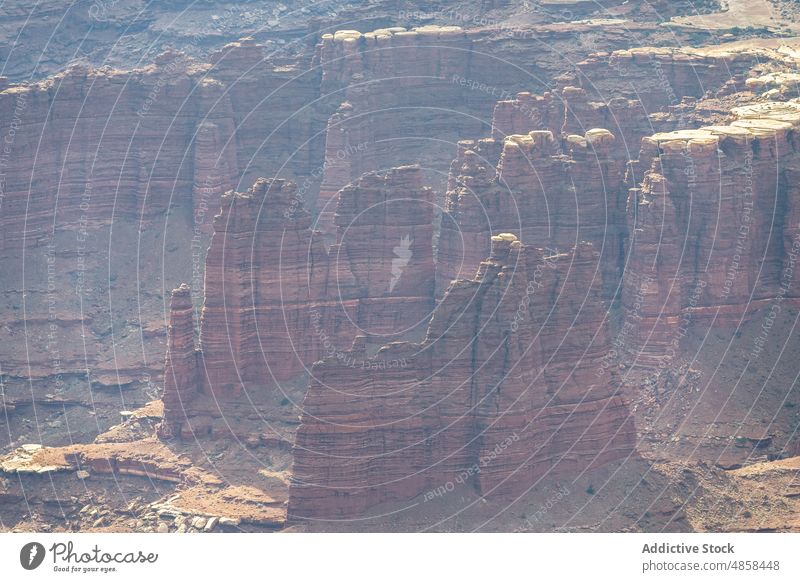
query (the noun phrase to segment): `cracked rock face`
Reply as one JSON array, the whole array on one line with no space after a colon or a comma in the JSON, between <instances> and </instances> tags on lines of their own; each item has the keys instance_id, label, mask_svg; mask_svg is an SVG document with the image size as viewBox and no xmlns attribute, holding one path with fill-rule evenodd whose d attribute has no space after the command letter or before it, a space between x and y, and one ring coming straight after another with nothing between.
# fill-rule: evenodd
<instances>
[{"instance_id":1,"label":"cracked rock face","mask_svg":"<svg viewBox=\"0 0 800 582\"><path fill-rule=\"evenodd\" d=\"M796 530L798 453L795 321L800 303L796 262L800 253L798 44L770 26L740 38L739 1L720 14L717 2L545 2L533 12L507 0L343 3L308 6L202 3L177 13L166 2L142 14L133 1L73 13L60 37L49 34L62 2L40 2L44 16L11 43L29 10L12 0L0 25L0 57L6 64L0 92L0 529L198 532L346 528L404 529L491 527L503 531L532 527L528 517L570 482L553 515L532 529L679 530ZM87 22L92 25L82 63L62 66L70 42ZM140 60L153 38L178 47ZM104 54L102 45L130 28L118 45L126 55ZM31 58L43 37L52 41L42 59Z\"/></svg>"},{"instance_id":2,"label":"cracked rock face","mask_svg":"<svg viewBox=\"0 0 800 582\"><path fill-rule=\"evenodd\" d=\"M357 336L369 336L371 344L382 343L424 331L433 306L433 210L431 189L422 187L419 167L403 167L366 175L340 192L336 216L338 242L326 250L319 232L311 229L311 216L298 199L294 183L278 180L260 180L246 193L226 193L221 214L216 217L206 267L205 299L200 320L199 349L194 351L192 313L188 286L173 291L165 392L165 434L191 434L193 422L199 431L205 417L221 415L213 408L220 402L246 402L249 396L260 402L266 395L280 393L280 383L302 378L316 361L328 356L337 357L349 350Z\"/></svg>"},{"instance_id":3,"label":"cracked rock face","mask_svg":"<svg viewBox=\"0 0 800 582\"><path fill-rule=\"evenodd\" d=\"M658 364L668 349L692 322L734 327L776 296L791 301L798 298L796 279L791 274L798 237L797 180L798 148L791 135L800 122L800 103L791 101L784 103L765 103L733 109L736 120L727 125L655 134L644 139L638 164L645 169L641 187L631 190L628 206L631 245L624 285L623 304L632 336L631 351L642 365Z\"/></svg>"},{"instance_id":4,"label":"cracked rock face","mask_svg":"<svg viewBox=\"0 0 800 582\"><path fill-rule=\"evenodd\" d=\"M634 430L614 373L598 379L594 372L609 346L600 287L594 281L596 255L590 243L583 243L570 252L551 255L540 249L526 249L511 232L491 237L491 256L480 264L475 278L453 282L435 312L423 343L397 343L384 347L368 361L367 369L353 369L332 358L315 365L295 446L294 479L290 488L289 515L296 519L352 518L379 504L409 502L458 481L490 500L523 494L544 476L563 476L633 454ZM354 360L364 356L353 352Z\"/></svg>"}]
</instances>

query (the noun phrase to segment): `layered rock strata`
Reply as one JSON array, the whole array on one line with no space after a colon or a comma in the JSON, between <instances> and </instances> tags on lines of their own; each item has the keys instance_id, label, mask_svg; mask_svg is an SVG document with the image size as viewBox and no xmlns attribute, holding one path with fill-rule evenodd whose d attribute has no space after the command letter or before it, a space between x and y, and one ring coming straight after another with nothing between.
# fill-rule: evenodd
<instances>
[{"instance_id":1,"label":"layered rock strata","mask_svg":"<svg viewBox=\"0 0 800 582\"><path fill-rule=\"evenodd\" d=\"M491 95L465 88L467 82L477 82L483 75L480 56L473 67L472 36L457 26L425 26L411 30L395 27L364 33L345 30L323 35L319 49L323 93L340 99L342 106L328 122L325 163L318 204L320 214L319 229L332 237L336 229L333 219L336 192L364 173L407 163L422 163L426 169L445 169L453 156L453 142L464 128L478 129L490 111ZM440 184L444 178L434 173L428 177L429 183Z\"/></svg>"},{"instance_id":2,"label":"layered rock strata","mask_svg":"<svg viewBox=\"0 0 800 582\"><path fill-rule=\"evenodd\" d=\"M246 192L225 194L221 212L214 220L215 233L206 260L205 291L200 334L205 374L204 384L219 398L238 396L244 383L285 379L302 372L304 363L316 357L317 346L311 331L310 304L325 298L328 273L326 252L321 242L311 229L311 216L297 202L294 184L281 180L260 179ZM303 343L292 340L303 336L309 336Z\"/></svg>"},{"instance_id":3,"label":"layered rock strata","mask_svg":"<svg viewBox=\"0 0 800 582\"><path fill-rule=\"evenodd\" d=\"M222 210L213 223L215 231L207 257L205 297L200 324L200 346L197 382L192 381L191 374L175 367L189 362L187 340L182 338L191 323L185 302L187 287L174 292L169 339L171 351L167 357L166 409L164 433L188 434L193 416L195 427L206 426L210 418L225 415L219 404L229 402L253 409L284 395L279 386L300 383L312 363L326 356L336 357L349 350L356 335L366 334L372 342L384 343L425 329L433 306L434 274L432 239L432 191L421 186L421 170L417 167L404 167L366 175L340 192L336 216L339 231L336 243L326 252L320 233L311 229L312 215L303 207L294 184L280 179L259 179L247 193L230 192L223 197ZM185 406L181 412L170 404L179 401Z\"/></svg>"},{"instance_id":4,"label":"layered rock strata","mask_svg":"<svg viewBox=\"0 0 800 582\"><path fill-rule=\"evenodd\" d=\"M600 97L604 102L618 95L638 100L649 114L673 105L677 105L684 96L700 98L709 92L713 93L724 87L730 80L746 73L767 56L748 50L714 51L690 48L652 47L641 45L635 48L610 51L597 51L579 63L576 78L579 84L590 92L590 97Z\"/></svg>"},{"instance_id":5,"label":"layered rock strata","mask_svg":"<svg viewBox=\"0 0 800 582\"><path fill-rule=\"evenodd\" d=\"M489 250L489 235L500 230L516 234L533 245L565 250L584 240L592 241L600 253L599 269L610 297L619 281L619 260L625 221L621 196L624 163L612 155L617 140L610 131L594 128L581 135L568 136L562 143L548 130L532 131L528 134L507 136L502 142L491 138L473 142L462 142L459 157L452 167L438 249L437 294L441 296L452 280L469 277Z\"/></svg>"},{"instance_id":6,"label":"layered rock strata","mask_svg":"<svg viewBox=\"0 0 800 582\"><path fill-rule=\"evenodd\" d=\"M190 280L200 302L205 254L222 193L235 187L244 174L274 175L283 167L288 175L309 175L312 160L321 157L324 140L319 135L327 115L297 113L287 127L288 111L319 99L319 75L298 75L298 69L310 68L311 54L298 56L293 68L264 59L259 46L235 43L210 63L199 63L172 51L159 56L153 65L129 71L75 66L52 78L34 83L3 86L0 96L0 132L7 147L0 161L0 263L9 276L3 279L2 294L8 305L17 305L21 288L29 294L26 318L15 316L1 326L3 372L13 379L56 377L66 385L124 386L161 380L166 322L162 316L170 288ZM268 104L255 95L272 94Z\"/></svg>"},{"instance_id":7,"label":"layered rock strata","mask_svg":"<svg viewBox=\"0 0 800 582\"><path fill-rule=\"evenodd\" d=\"M311 207L324 178L323 204L364 172L424 161L429 184L442 186L458 140L471 135L487 135L494 102L524 90L541 91L571 62L578 62L589 48L606 51L630 45L629 30L660 39L658 27L645 23L578 23L460 30L456 27L389 28L366 34L347 32L324 37L315 53L304 48L267 55L264 47L249 37L229 44L199 62L169 51L148 66L133 70L75 67L46 80L28 84L0 83L0 134L12 142L2 156L3 204L0 219L0 249L4 271L11 273L2 291L9 305L18 307L21 290L26 289L26 329L15 316L4 322L3 370L13 378L39 378L63 373L94 385L129 385L145 378L161 379L165 318L145 316L141 321L138 313L162 313L170 288L190 279L199 304L205 248L222 192L265 175L298 180L300 195ZM582 68L603 93L615 70L607 52ZM721 79L728 60L707 58L693 65L709 87ZM46 282L47 261L66 277L57 277L58 302L50 309ZM636 83L647 76L652 87L658 72L646 63L637 68ZM340 123L330 117L344 101L350 104L349 120ZM330 211L320 222L331 240L337 232ZM347 156L342 169L329 169L324 160ZM25 246L25 283L12 274L23 273L21 248ZM56 354L47 340L52 334L62 349ZM140 289L139 301L132 302L128 289ZM608 97L591 93L588 100L602 102ZM525 72L513 64L517 61L530 63ZM673 87L679 99L683 90L677 81ZM83 346L86 333L97 340ZM331 128L326 155L326 123ZM620 139L627 135L607 126ZM48 329L54 312L55 333ZM82 289L82 303L72 290ZM591 45L575 40L592 38Z\"/></svg>"},{"instance_id":8,"label":"layered rock strata","mask_svg":"<svg viewBox=\"0 0 800 582\"><path fill-rule=\"evenodd\" d=\"M599 27L577 22L570 26L548 26L506 30L493 28L464 30L457 26L423 26L408 30L398 26L363 33L349 29L323 35L319 50L323 94L343 105L329 120L325 161L318 205L320 213L319 228L330 237L336 231L332 221L336 191L365 172L405 163L421 163L429 171L425 179L437 190L444 186L444 170L456 154L454 144L465 136L487 135L492 125L495 138L549 128L557 136L564 130L582 135L593 127L606 127L631 146L632 153L616 147L614 155L635 157L639 138L654 131L645 125L650 111L635 100L574 88L574 106L548 95L533 98L528 91L539 91L556 83L559 96L565 84L556 80L572 60L571 53L583 47L582 38L595 33L590 49L614 49L626 43L616 30L599 34ZM614 73L605 60L588 67L595 75ZM576 66L574 74L565 76L575 83L592 83ZM515 64L520 62L532 63L523 70ZM543 52L542 45L551 47Z\"/></svg>"},{"instance_id":9,"label":"layered rock strata","mask_svg":"<svg viewBox=\"0 0 800 582\"><path fill-rule=\"evenodd\" d=\"M645 178L640 188L631 189L628 205L629 229L631 233L630 252L624 277L623 305L626 317L626 344L635 362L646 366L661 365L673 358L689 325L699 322L735 329L753 309L798 298L795 265L800 238L797 180L799 154L795 134L800 123L800 103L792 101L784 103L768 102L732 110L739 119L729 125L657 134L644 139L638 165Z\"/></svg>"},{"instance_id":10,"label":"layered rock strata","mask_svg":"<svg viewBox=\"0 0 800 582\"><path fill-rule=\"evenodd\" d=\"M488 499L509 498L524 493L546 475L568 475L632 454L634 434L628 411L617 391L615 375L598 376L595 369L609 345L604 309L595 275L596 255L590 244L582 242L574 251L552 255L543 250L523 247L513 234L507 233L493 237L491 254L472 279L455 281L435 312L423 343L394 343L381 348L363 369L355 369L334 358L315 364L312 383L304 404L294 452L294 476L290 491L289 513L292 519L354 518L380 503L403 504L447 484L464 483ZM365 357L356 345L350 359Z\"/></svg>"},{"instance_id":11,"label":"layered rock strata","mask_svg":"<svg viewBox=\"0 0 800 582\"><path fill-rule=\"evenodd\" d=\"M432 310L435 281L433 249L433 190L422 186L422 169L418 166L404 166L387 171L366 174L339 192L335 221L337 228L337 243L330 248L329 300L336 301L345 297L357 298L359 303L356 321L361 332L382 342L409 332L423 330Z\"/></svg>"},{"instance_id":12,"label":"layered rock strata","mask_svg":"<svg viewBox=\"0 0 800 582\"><path fill-rule=\"evenodd\" d=\"M626 161L637 157L641 137L653 134L653 123L640 100L613 97L607 101L592 101L585 89L568 85L539 95L523 92L518 93L514 99L499 101L495 106L492 123L492 138L501 140L510 135L524 134L537 130L550 130L556 138L563 139L570 135L582 135L592 128L606 128L620 138L619 142L612 152L614 156Z\"/></svg>"},{"instance_id":13,"label":"layered rock strata","mask_svg":"<svg viewBox=\"0 0 800 582\"><path fill-rule=\"evenodd\" d=\"M196 350L194 335L195 331L193 309L189 285L183 284L172 292L170 307L170 325L168 329L168 339L164 378L165 387L163 397L164 414L172 418L181 418L184 412L200 386L200 352Z\"/></svg>"}]
</instances>

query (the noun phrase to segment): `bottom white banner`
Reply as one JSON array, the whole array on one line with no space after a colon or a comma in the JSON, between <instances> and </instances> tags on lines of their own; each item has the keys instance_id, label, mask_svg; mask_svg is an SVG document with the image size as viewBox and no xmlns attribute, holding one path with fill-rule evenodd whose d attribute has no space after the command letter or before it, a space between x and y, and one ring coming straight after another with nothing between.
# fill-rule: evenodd
<instances>
[{"instance_id":1,"label":"bottom white banner","mask_svg":"<svg viewBox=\"0 0 800 582\"><path fill-rule=\"evenodd\" d=\"M0 536L0 571L4 580L93 579L114 581L152 579L247 580L255 579L361 581L406 580L588 580L592 579L635 580L799 580L798 534L231 534L213 535L125 534L4 534Z\"/></svg>"}]
</instances>

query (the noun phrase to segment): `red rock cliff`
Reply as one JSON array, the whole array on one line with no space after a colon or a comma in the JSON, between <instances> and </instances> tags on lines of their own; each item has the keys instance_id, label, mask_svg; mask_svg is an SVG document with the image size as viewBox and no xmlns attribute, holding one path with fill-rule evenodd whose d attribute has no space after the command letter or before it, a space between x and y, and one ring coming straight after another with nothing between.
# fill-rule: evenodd
<instances>
[{"instance_id":1,"label":"red rock cliff","mask_svg":"<svg viewBox=\"0 0 800 582\"><path fill-rule=\"evenodd\" d=\"M595 277L596 259L590 244L580 244L575 252L551 255L541 250L524 248L511 233L492 238L492 252L473 279L455 281L435 311L426 339L421 343L395 343L382 348L362 366L349 366L331 358L314 366L313 382L307 395L294 452L294 478L290 491L290 515L296 519L352 518L383 502L402 503L451 482L466 483L487 498L503 498L524 493L546 474L567 475L631 454L633 447L633 427L626 407L616 392L616 377L596 375L597 364L609 346L603 304ZM365 354L353 351L352 360L361 361Z\"/></svg>"},{"instance_id":2,"label":"red rock cliff","mask_svg":"<svg viewBox=\"0 0 800 582\"><path fill-rule=\"evenodd\" d=\"M741 118L730 125L658 134L644 139L638 164L645 177L640 188L631 189L628 205L631 239L623 299L626 321L626 344L635 363L649 367L673 360L689 325L696 323L734 328L752 311L771 301L795 300L799 295L794 271L800 228L798 221L796 171L799 152L793 136L800 119L800 106L797 102L760 104L733 110Z\"/></svg>"},{"instance_id":3,"label":"red rock cliff","mask_svg":"<svg viewBox=\"0 0 800 582\"><path fill-rule=\"evenodd\" d=\"M199 391L201 383L199 351L195 350L194 329L194 313L189 285L184 284L172 291L170 307L170 325L168 329L168 344L164 376L165 389L162 399L166 416L176 419L184 419L186 410L191 410L192 401ZM168 430L171 425L164 423L162 427L163 436L170 436Z\"/></svg>"},{"instance_id":4,"label":"red rock cliff","mask_svg":"<svg viewBox=\"0 0 800 582\"><path fill-rule=\"evenodd\" d=\"M452 280L471 276L484 256L488 254L488 240L491 232L504 231L518 234L530 244L558 249L569 249L582 240L592 241L600 252L601 270L609 297L619 281L618 265L622 232L624 228L624 213L621 201L623 163L612 156L616 137L606 130L592 129L583 136L570 136L562 142L568 153L562 153L561 140L557 140L549 130L532 131L526 135L511 135L500 144L494 139L485 139L473 145L462 141L462 150L451 172L438 250L437 294L441 295ZM499 161L494 164L499 149Z\"/></svg>"},{"instance_id":5,"label":"red rock cliff","mask_svg":"<svg viewBox=\"0 0 800 582\"><path fill-rule=\"evenodd\" d=\"M425 330L433 306L434 272L432 241L432 190L422 187L419 167L403 167L366 175L340 192L336 216L339 241L326 252L320 233L311 229L312 217L303 206L293 182L260 179L245 193L228 192L222 199L222 212L214 219L214 234L207 258L205 297L200 325L201 365L199 382L192 389L178 383L181 377L166 386L165 400L174 400L193 390L197 397L186 413L200 424L224 414L219 408L219 402L247 403L255 395L277 392L282 382L300 382L312 363L325 356L338 357L349 350L356 335L367 334L371 343L383 343ZM172 432L181 433L180 420L168 406L165 425L173 424Z\"/></svg>"}]
</instances>

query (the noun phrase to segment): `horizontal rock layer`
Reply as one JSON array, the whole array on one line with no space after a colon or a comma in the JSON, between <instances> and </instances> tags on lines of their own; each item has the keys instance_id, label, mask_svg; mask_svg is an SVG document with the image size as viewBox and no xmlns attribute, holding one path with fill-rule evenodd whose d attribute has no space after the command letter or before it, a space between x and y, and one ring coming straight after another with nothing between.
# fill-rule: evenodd
<instances>
[{"instance_id":1,"label":"horizontal rock layer","mask_svg":"<svg viewBox=\"0 0 800 582\"><path fill-rule=\"evenodd\" d=\"M504 229L537 243L561 250L582 239L592 240L600 251L605 297L611 299L625 287L623 332L629 355L639 356L636 363L651 366L673 357L690 321L730 324L771 298L792 299L797 295L792 270L797 247L794 202L795 146L794 133L800 105L795 100L769 102L732 108L730 113L738 122L656 134L648 133L648 126L674 124L674 112L667 118L637 116L637 104L619 98L607 104L588 102L586 90L566 86L559 92L538 97L522 92L516 99L497 103L492 138L461 142L449 175L446 203L438 249L437 294L440 298L452 280L470 276L487 250L487 235ZM569 132L600 120L626 120L618 129L628 136L623 144L606 130L593 128L581 136ZM684 118L696 123L705 104L689 98L681 104ZM632 145L645 137L638 159L624 167ZM540 123L551 128L520 135L505 134ZM734 55L731 62L738 67L751 56ZM697 64L710 61L694 55L689 59ZM695 106L698 113L686 115Z\"/></svg>"},{"instance_id":2,"label":"horizontal rock layer","mask_svg":"<svg viewBox=\"0 0 800 582\"><path fill-rule=\"evenodd\" d=\"M382 502L402 506L415 497L427 502L433 491L463 482L488 499L511 498L528 490L544 475L567 476L633 453L634 427L617 389L616 376L595 373L608 344L605 313L595 275L596 257L591 245L583 242L572 252L551 255L543 250L523 247L511 233L493 237L492 252L473 279L455 281L436 310L423 343L393 343L382 348L360 368L332 358L316 364L297 435L289 507L290 519L354 518ZM349 359L358 361L366 355L356 346Z\"/></svg>"},{"instance_id":3,"label":"horizontal rock layer","mask_svg":"<svg viewBox=\"0 0 800 582\"><path fill-rule=\"evenodd\" d=\"M532 131L528 134L507 136L501 143L493 137L474 142L461 142L459 157L452 166L438 249L437 293L440 297L452 280L471 276L488 250L490 233L505 231L516 234L531 244L558 250L569 249L584 240L593 242L600 254L597 268L604 279L607 297L612 296L619 279L620 253L625 224L622 188L624 162L613 157L616 139L609 131L595 128L580 136L557 139L547 130Z\"/></svg>"},{"instance_id":4,"label":"horizontal rock layer","mask_svg":"<svg viewBox=\"0 0 800 582\"><path fill-rule=\"evenodd\" d=\"M148 66L132 70L76 66L48 79L28 84L0 83L0 135L12 142L1 158L3 202L0 211L0 260L8 276L2 290L9 305L18 306L21 289L26 291L26 328L14 316L3 328L3 373L23 379L69 374L93 384L127 385L145 378L160 380L168 292L182 281L192 281L195 305L200 302L205 251L222 192L250 185L259 176L296 179L299 193L311 208L324 179L321 209L343 187L364 173L408 163L425 163L427 183L442 186L459 138L488 134L493 104L523 91L542 91L570 63L579 62L589 49L607 52L631 46L627 32L659 39L663 33L653 23L582 23L489 27L469 30L423 27L415 32L390 28L368 34L343 33L322 38L317 49L268 55L252 38L231 43L199 62L170 50ZM571 83L606 91L613 59L590 59ZM706 88L720 81L728 60L693 57L692 66ZM49 329L51 308L47 294L47 260L58 272L55 332ZM636 82L658 83L658 71L646 63L636 69ZM332 203L320 222L329 238L335 238ZM347 121L331 117L345 101L352 108ZM612 93L590 92L589 101L604 102ZM14 274L23 272L21 248L25 247L25 281ZM686 92L677 82L672 86L678 99ZM346 157L339 169L326 161ZM62 347L58 354L52 348L53 341ZM83 343L86 333L97 341ZM618 138L628 138L608 125ZM135 302L129 289L139 290ZM529 63L523 72L516 62Z\"/></svg>"},{"instance_id":5,"label":"horizontal rock layer","mask_svg":"<svg viewBox=\"0 0 800 582\"><path fill-rule=\"evenodd\" d=\"M797 179L799 155L795 129L800 125L800 103L792 101L784 103L762 103L733 110L738 119L729 125L657 134L644 139L637 170L645 176L640 188L631 189L628 205L629 229L631 233L630 252L624 278L623 306L626 319L626 346L637 364L652 366L672 360L689 325L699 322L735 329L751 311L767 304L776 305L799 298L795 264L800 242L800 220Z\"/></svg>"},{"instance_id":6,"label":"horizontal rock layer","mask_svg":"<svg viewBox=\"0 0 800 582\"><path fill-rule=\"evenodd\" d=\"M312 218L299 199L293 182L259 179L247 193L226 193L221 214L214 219L215 231L207 257L205 297L200 324L200 349L197 381L187 372L170 373L178 360L192 365L186 344L186 305L179 301L188 293L184 287L173 294L172 323L170 330L165 401L182 400L182 411L167 405L165 416L166 433L189 433L182 423L194 416L221 416L218 403L233 401L254 407L268 395L280 396L280 383L302 377L313 363L326 355L337 357L349 350L356 335L367 334L373 343L384 343L424 329L432 310L434 285L432 191L421 186L421 169L411 166L366 175L340 192L336 221L338 225L337 243L327 251L318 232L311 229Z\"/></svg>"},{"instance_id":7,"label":"horizontal rock layer","mask_svg":"<svg viewBox=\"0 0 800 582\"><path fill-rule=\"evenodd\" d=\"M0 268L11 275L3 279L2 292L8 304L17 305L20 288L30 293L25 327L20 316L1 327L3 373L20 378L60 377L66 383L84 382L88 385L126 385L160 380L164 362L165 314L169 291L183 281L192 281L197 298L202 291L202 270L214 215L219 212L222 192L235 188L242 176L275 174L282 166L289 175L309 175L311 160L322 157L323 139L309 140L323 125L328 113L293 112L296 107L319 99L319 74L298 75L298 69L310 68L311 53L299 56L292 67L263 58L260 46L242 41L210 56L212 63L200 63L172 51L159 56L152 65L128 71L77 66L44 81L4 87L0 94L0 134L9 141L0 161Z\"/></svg>"}]
</instances>

